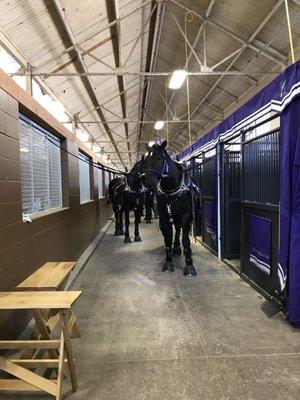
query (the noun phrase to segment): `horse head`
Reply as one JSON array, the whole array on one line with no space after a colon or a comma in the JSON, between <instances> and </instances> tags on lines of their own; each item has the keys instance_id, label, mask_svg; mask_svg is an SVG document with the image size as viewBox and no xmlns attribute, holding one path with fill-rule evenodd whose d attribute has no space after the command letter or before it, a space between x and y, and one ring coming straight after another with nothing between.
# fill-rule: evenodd
<instances>
[{"instance_id":1,"label":"horse head","mask_svg":"<svg viewBox=\"0 0 300 400\"><path fill-rule=\"evenodd\" d=\"M144 177L146 169L145 156L144 158L144 154L141 159L135 163L133 167L130 172L126 173L127 180L129 185L132 189L137 190L141 188L144 180Z\"/></svg>"},{"instance_id":2,"label":"horse head","mask_svg":"<svg viewBox=\"0 0 300 400\"><path fill-rule=\"evenodd\" d=\"M160 144L157 143L150 147L146 144L147 155L145 159L146 169L145 180L145 186L151 190L156 190L159 180L168 174L169 170L169 161L170 157L166 150L167 142L166 140Z\"/></svg>"}]
</instances>

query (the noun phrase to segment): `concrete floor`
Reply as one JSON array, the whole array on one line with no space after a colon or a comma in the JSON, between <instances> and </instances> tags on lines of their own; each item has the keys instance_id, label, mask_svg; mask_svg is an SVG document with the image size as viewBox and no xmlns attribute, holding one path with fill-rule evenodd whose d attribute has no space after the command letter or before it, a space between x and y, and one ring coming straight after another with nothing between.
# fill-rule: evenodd
<instances>
[{"instance_id":1,"label":"concrete floor","mask_svg":"<svg viewBox=\"0 0 300 400\"><path fill-rule=\"evenodd\" d=\"M79 388L76 394L68 394L63 397L73 400L217 400L222 399L283 400L300 398L300 334L290 327L280 314L269 320L260 310L263 298L199 244L193 245L194 259L198 274L197 278L186 278L182 276L183 257L176 259L176 270L174 274L160 272L164 252L161 236L156 223L150 226L143 223L141 230L143 242L124 245L121 237L113 237L113 226L97 248L75 285L75 289L84 290L75 308L83 338L74 340L74 350L77 362ZM19 399L46 399L52 396L31 395L15 397ZM10 400L11 395L0 398Z\"/></svg>"}]
</instances>

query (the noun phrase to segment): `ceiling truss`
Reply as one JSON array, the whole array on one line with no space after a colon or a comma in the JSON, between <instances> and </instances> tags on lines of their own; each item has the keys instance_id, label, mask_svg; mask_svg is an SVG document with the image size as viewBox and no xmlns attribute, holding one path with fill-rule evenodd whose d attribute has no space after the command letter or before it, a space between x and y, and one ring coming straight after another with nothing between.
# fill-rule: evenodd
<instances>
[{"instance_id":1,"label":"ceiling truss","mask_svg":"<svg viewBox=\"0 0 300 400\"><path fill-rule=\"evenodd\" d=\"M140 150L140 143L146 143L145 134L152 135L151 126L156 122L155 115L149 108L153 102L158 108L160 103L165 110L162 118L167 126L167 130L176 127L169 138L169 143L173 149L180 149L187 141L187 125L191 123L191 131L194 140L211 126L223 120L226 110L239 103L243 97L228 89L238 79L245 81L251 86L248 90L255 90L264 79L270 79L275 76L287 65L289 54L277 49L272 40L264 42L259 35L284 4L284 0L278 0L273 7L248 38L224 22L220 22L214 18L214 11L218 4L217 0L210 0L202 15L194 9L188 8L180 0L146 0L122 14L118 0L106 0L107 22L93 35L89 34L77 43L60 0L50 0L54 6L56 20L65 33L65 49L54 57L50 57L36 66L31 64L0 29L0 43L21 61L22 69L11 76L28 76L28 83L34 77L39 83L53 98L58 98L49 89L46 83L47 78L54 77L79 78L83 82L91 102L90 110L86 109L80 115L79 123L88 130L89 125L103 127L106 137L102 135L97 141L102 144L108 144L112 146L106 153L116 156L124 168L128 161L131 166ZM165 55L160 53L161 39L166 15L170 16L181 38L181 45L186 42L188 49L187 57L184 67L188 72L188 76L195 79L189 83L198 81L204 88L197 106L189 113L180 111L178 118L176 114L176 106L184 101L182 93L173 91L169 96L166 83L176 66ZM206 39L209 26L232 39L233 46L221 60L208 59ZM141 24L135 37L131 38L129 51L124 53L122 22L136 13L142 13ZM190 41L177 18L178 11L191 13L199 19L200 26L195 37ZM92 79L94 77L115 77L118 84L118 91L107 93L101 102ZM114 66L102 59L95 51L108 43L112 43ZM249 68L259 55L261 60L272 62L274 68L263 71ZM92 57L103 68L89 71L84 56ZM130 61L138 44L141 44L140 59L129 66ZM252 51L252 57L243 69L241 59L247 49ZM48 67L59 61L66 54L71 58L67 61L52 68ZM158 59L166 63L170 68L157 69ZM162 90L154 92L154 81L160 81ZM113 106L119 97L121 113L117 112ZM222 95L226 96L226 106L216 100ZM96 36L107 30L107 36L96 41ZM222 81L225 77L232 78L225 88ZM74 121L74 116L68 111L69 122ZM75 66L75 73L65 69L70 66ZM95 39L92 46L85 45L90 39ZM145 43L145 33L148 33L148 43ZM147 5L149 10L146 17L145 10ZM147 44L147 56L143 55ZM192 59L194 68L190 68Z\"/></svg>"}]
</instances>

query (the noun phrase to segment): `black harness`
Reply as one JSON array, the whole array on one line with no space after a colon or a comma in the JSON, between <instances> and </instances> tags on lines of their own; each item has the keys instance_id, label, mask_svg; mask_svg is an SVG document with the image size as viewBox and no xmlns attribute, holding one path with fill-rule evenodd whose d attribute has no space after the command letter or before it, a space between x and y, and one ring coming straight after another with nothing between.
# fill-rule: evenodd
<instances>
[{"instance_id":1,"label":"black harness","mask_svg":"<svg viewBox=\"0 0 300 400\"><path fill-rule=\"evenodd\" d=\"M169 191L163 190L161 186L161 178L169 176L167 174L169 171L169 166L164 154L164 161L161 172L150 168L146 170L159 176L160 178L156 187L157 196L164 196L166 201L166 206L169 217L170 223L173 223L172 211L172 207L177 200L179 198L185 193L189 192L192 196L193 209L194 209L194 195L196 191L199 196L199 190L198 188L189 177L186 183L185 175L183 170L181 171L182 175L181 180L179 184L176 188ZM193 217L194 221L194 211L192 209Z\"/></svg>"}]
</instances>

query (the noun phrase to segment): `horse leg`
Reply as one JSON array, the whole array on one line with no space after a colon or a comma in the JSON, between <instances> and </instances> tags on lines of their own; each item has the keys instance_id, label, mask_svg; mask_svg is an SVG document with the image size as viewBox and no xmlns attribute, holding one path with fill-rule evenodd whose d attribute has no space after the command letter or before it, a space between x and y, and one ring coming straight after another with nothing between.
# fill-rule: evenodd
<instances>
[{"instance_id":1,"label":"horse leg","mask_svg":"<svg viewBox=\"0 0 300 400\"><path fill-rule=\"evenodd\" d=\"M123 226L123 212L121 209L119 212L119 227L120 235L124 235L125 233Z\"/></svg>"},{"instance_id":2,"label":"horse leg","mask_svg":"<svg viewBox=\"0 0 300 400\"><path fill-rule=\"evenodd\" d=\"M129 233L129 227L130 223L129 210L125 210L125 234L124 243L131 243L131 241Z\"/></svg>"},{"instance_id":3,"label":"horse leg","mask_svg":"<svg viewBox=\"0 0 300 400\"><path fill-rule=\"evenodd\" d=\"M119 212L117 211L115 211L115 231L114 236L119 236L120 234L119 219Z\"/></svg>"},{"instance_id":4,"label":"horse leg","mask_svg":"<svg viewBox=\"0 0 300 400\"><path fill-rule=\"evenodd\" d=\"M140 215L140 211L139 207L137 207L134 212L135 217L135 221L134 240L136 242L140 242L142 241L139 233L139 231Z\"/></svg>"},{"instance_id":5,"label":"horse leg","mask_svg":"<svg viewBox=\"0 0 300 400\"><path fill-rule=\"evenodd\" d=\"M181 229L180 224L175 224L175 236L173 244L173 255L176 256L180 256L182 253L180 245L180 231Z\"/></svg>"},{"instance_id":6,"label":"horse leg","mask_svg":"<svg viewBox=\"0 0 300 400\"><path fill-rule=\"evenodd\" d=\"M152 223L151 222L151 206L149 204L149 199L147 199L146 202L145 207L146 211L145 222L148 224Z\"/></svg>"},{"instance_id":7,"label":"horse leg","mask_svg":"<svg viewBox=\"0 0 300 400\"><path fill-rule=\"evenodd\" d=\"M192 277L197 275L195 268L193 264L192 254L189 235L190 227L190 223L186 223L183 227L183 232L182 243L184 248L185 262L186 265L183 272L183 275Z\"/></svg>"},{"instance_id":8,"label":"horse leg","mask_svg":"<svg viewBox=\"0 0 300 400\"><path fill-rule=\"evenodd\" d=\"M164 237L165 245L166 257L165 262L162 269L163 272L167 271L172 272L174 272L173 258L172 251L173 228L171 223L166 223L163 225L161 225L161 230Z\"/></svg>"}]
</instances>

